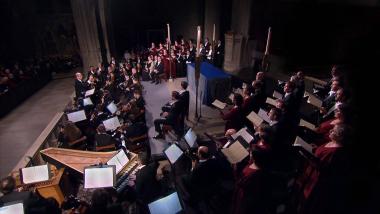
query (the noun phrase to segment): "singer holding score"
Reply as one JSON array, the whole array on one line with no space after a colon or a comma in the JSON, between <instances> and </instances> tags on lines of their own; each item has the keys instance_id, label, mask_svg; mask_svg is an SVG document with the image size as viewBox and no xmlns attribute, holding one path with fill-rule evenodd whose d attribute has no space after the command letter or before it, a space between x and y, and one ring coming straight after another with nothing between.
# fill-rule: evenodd
<instances>
[{"instance_id":1,"label":"singer holding score","mask_svg":"<svg viewBox=\"0 0 380 214\"><path fill-rule=\"evenodd\" d=\"M243 101L243 97L239 94L235 93L234 95L233 102L233 107L229 112L225 113L221 110L219 110L220 112L220 114L223 120L227 121L225 127L225 131L228 131L226 130L231 129L240 130L244 125L245 118L244 113L242 107Z\"/></svg>"}]
</instances>

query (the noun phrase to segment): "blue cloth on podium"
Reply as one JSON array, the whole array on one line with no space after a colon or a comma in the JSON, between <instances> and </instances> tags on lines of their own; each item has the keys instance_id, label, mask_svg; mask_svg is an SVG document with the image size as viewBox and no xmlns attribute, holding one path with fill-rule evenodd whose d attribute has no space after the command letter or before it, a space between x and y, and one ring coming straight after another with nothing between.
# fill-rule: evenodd
<instances>
[{"instance_id":1,"label":"blue cloth on podium","mask_svg":"<svg viewBox=\"0 0 380 214\"><path fill-rule=\"evenodd\" d=\"M224 72L218 68L206 62L202 62L200 69L200 75L198 93L200 100L202 100L202 104L209 105L216 99L220 100L224 102L228 99L229 94L231 90L231 75ZM187 78L189 85L189 91L195 96L196 87L195 86L195 63L187 64Z\"/></svg>"}]
</instances>

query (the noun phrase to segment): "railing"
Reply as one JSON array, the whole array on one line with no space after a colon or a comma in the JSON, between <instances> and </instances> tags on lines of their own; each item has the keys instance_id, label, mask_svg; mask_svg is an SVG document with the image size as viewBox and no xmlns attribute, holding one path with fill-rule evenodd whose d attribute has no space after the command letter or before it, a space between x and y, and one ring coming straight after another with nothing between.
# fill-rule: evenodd
<instances>
[{"instance_id":1,"label":"railing","mask_svg":"<svg viewBox=\"0 0 380 214\"><path fill-rule=\"evenodd\" d=\"M67 120L63 112L58 112L34 142L26 153L22 157L18 163L13 169L12 172L18 171L21 168L27 167L32 165L32 163L35 165L40 165L45 164L45 162L40 155L40 151L47 148L52 147L58 147L58 140L57 142L60 126Z\"/></svg>"}]
</instances>

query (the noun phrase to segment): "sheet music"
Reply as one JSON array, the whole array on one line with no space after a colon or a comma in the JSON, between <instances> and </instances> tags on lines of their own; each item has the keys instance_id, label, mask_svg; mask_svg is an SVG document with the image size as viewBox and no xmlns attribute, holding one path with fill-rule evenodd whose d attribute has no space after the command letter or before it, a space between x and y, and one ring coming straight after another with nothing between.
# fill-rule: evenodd
<instances>
[{"instance_id":1,"label":"sheet music","mask_svg":"<svg viewBox=\"0 0 380 214\"><path fill-rule=\"evenodd\" d=\"M83 105L86 106L93 105L93 104L92 100L88 97L88 98L83 99Z\"/></svg>"},{"instance_id":2,"label":"sheet music","mask_svg":"<svg viewBox=\"0 0 380 214\"><path fill-rule=\"evenodd\" d=\"M249 134L246 127L243 128L239 130L239 131L232 135L231 136L235 141L239 135L240 136L249 144L254 138L250 133Z\"/></svg>"},{"instance_id":3,"label":"sheet music","mask_svg":"<svg viewBox=\"0 0 380 214\"><path fill-rule=\"evenodd\" d=\"M301 119L299 123L299 126L303 126L308 128L312 130L315 130L316 128L314 124L313 126L313 124L302 119Z\"/></svg>"},{"instance_id":4,"label":"sheet music","mask_svg":"<svg viewBox=\"0 0 380 214\"><path fill-rule=\"evenodd\" d=\"M245 149L239 141L235 141L232 145L227 148L221 150L231 164L235 164L242 161L245 158L249 155L248 151Z\"/></svg>"},{"instance_id":5,"label":"sheet music","mask_svg":"<svg viewBox=\"0 0 380 214\"><path fill-rule=\"evenodd\" d=\"M70 113L67 114L68 120L74 122L74 123L88 119L86 117L85 111L83 110L79 111L78 111Z\"/></svg>"},{"instance_id":6,"label":"sheet music","mask_svg":"<svg viewBox=\"0 0 380 214\"><path fill-rule=\"evenodd\" d=\"M0 207L0 214L24 214L24 206L22 202L13 204L9 205L6 205L2 207Z\"/></svg>"},{"instance_id":7,"label":"sheet music","mask_svg":"<svg viewBox=\"0 0 380 214\"><path fill-rule=\"evenodd\" d=\"M220 109L224 109L226 107L226 103L224 103L216 99L212 104L213 105L218 108Z\"/></svg>"},{"instance_id":8,"label":"sheet music","mask_svg":"<svg viewBox=\"0 0 380 214\"><path fill-rule=\"evenodd\" d=\"M258 116L253 110L246 118L250 120L255 126L260 126L263 121L263 119Z\"/></svg>"},{"instance_id":9,"label":"sheet music","mask_svg":"<svg viewBox=\"0 0 380 214\"><path fill-rule=\"evenodd\" d=\"M270 119L267 112L264 110L260 108L259 113L258 111L258 116L268 123L270 123Z\"/></svg>"},{"instance_id":10,"label":"sheet music","mask_svg":"<svg viewBox=\"0 0 380 214\"><path fill-rule=\"evenodd\" d=\"M117 111L117 107L112 101L111 103L107 105L107 109L113 114Z\"/></svg>"},{"instance_id":11,"label":"sheet music","mask_svg":"<svg viewBox=\"0 0 380 214\"><path fill-rule=\"evenodd\" d=\"M166 155L171 164L173 164L182 156L183 152L176 144L173 144L167 148L164 152Z\"/></svg>"},{"instance_id":12,"label":"sheet music","mask_svg":"<svg viewBox=\"0 0 380 214\"><path fill-rule=\"evenodd\" d=\"M28 184L38 182L45 181L49 180L49 169L47 164L45 165L36 166L32 167L29 167L21 169L22 175L22 181L24 184Z\"/></svg>"},{"instance_id":13,"label":"sheet music","mask_svg":"<svg viewBox=\"0 0 380 214\"><path fill-rule=\"evenodd\" d=\"M183 210L179 200L177 193L178 192L175 192L165 197L150 203L148 205L150 213L151 214L176 214Z\"/></svg>"},{"instance_id":14,"label":"sheet music","mask_svg":"<svg viewBox=\"0 0 380 214\"><path fill-rule=\"evenodd\" d=\"M88 90L85 92L85 97L87 97L93 95L95 91L95 87L94 89Z\"/></svg>"},{"instance_id":15,"label":"sheet music","mask_svg":"<svg viewBox=\"0 0 380 214\"><path fill-rule=\"evenodd\" d=\"M190 148L194 147L195 143L196 143L197 137L196 133L190 128L187 133L186 133L184 137L186 141L190 147Z\"/></svg>"},{"instance_id":16,"label":"sheet music","mask_svg":"<svg viewBox=\"0 0 380 214\"><path fill-rule=\"evenodd\" d=\"M314 96L315 95L309 94L309 97L307 101L308 103L319 108L323 107L322 106L323 101Z\"/></svg>"},{"instance_id":17,"label":"sheet music","mask_svg":"<svg viewBox=\"0 0 380 214\"><path fill-rule=\"evenodd\" d=\"M313 147L309 144L306 142L301 138L297 136L293 145L296 146L300 146L304 148L304 149L310 153L314 153L312 151Z\"/></svg>"},{"instance_id":18,"label":"sheet music","mask_svg":"<svg viewBox=\"0 0 380 214\"><path fill-rule=\"evenodd\" d=\"M84 188L98 188L113 187L114 185L114 178L115 168L111 167L105 167L101 168L85 168L84 171Z\"/></svg>"},{"instance_id":19,"label":"sheet music","mask_svg":"<svg viewBox=\"0 0 380 214\"><path fill-rule=\"evenodd\" d=\"M124 167L129 161L129 160L124 151L125 150L120 150L117 154L108 161L107 160L107 165L115 165L116 169L116 174L118 174Z\"/></svg>"},{"instance_id":20,"label":"sheet music","mask_svg":"<svg viewBox=\"0 0 380 214\"><path fill-rule=\"evenodd\" d=\"M111 131L115 130L122 125L120 123L117 116L114 117L113 117L109 119L103 121L103 123L107 131Z\"/></svg>"},{"instance_id":21,"label":"sheet music","mask_svg":"<svg viewBox=\"0 0 380 214\"><path fill-rule=\"evenodd\" d=\"M280 93L276 91L274 91L272 96L275 98L280 99L284 98L282 97L284 96Z\"/></svg>"},{"instance_id":22,"label":"sheet music","mask_svg":"<svg viewBox=\"0 0 380 214\"><path fill-rule=\"evenodd\" d=\"M273 99L269 97L267 97L266 102L266 103L271 105L276 106L276 101Z\"/></svg>"}]
</instances>

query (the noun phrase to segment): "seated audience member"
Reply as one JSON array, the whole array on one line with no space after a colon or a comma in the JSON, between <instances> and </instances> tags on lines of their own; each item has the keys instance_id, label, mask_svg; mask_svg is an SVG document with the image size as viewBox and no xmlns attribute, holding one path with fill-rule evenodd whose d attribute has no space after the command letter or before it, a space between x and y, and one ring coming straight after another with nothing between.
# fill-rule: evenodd
<instances>
[{"instance_id":1,"label":"seated audience member","mask_svg":"<svg viewBox=\"0 0 380 214\"><path fill-rule=\"evenodd\" d=\"M173 127L173 129L180 128L174 126L179 123L178 122L182 109L181 103L179 101L180 97L178 92L173 90L172 95L172 101L170 107L165 108L162 114L163 118L155 119L154 121L155 129L158 134L153 138L157 139L164 138L164 134L162 130L162 125L169 125Z\"/></svg>"},{"instance_id":2,"label":"seated audience member","mask_svg":"<svg viewBox=\"0 0 380 214\"><path fill-rule=\"evenodd\" d=\"M247 166L243 170L242 175L238 179L235 185L232 201L231 213L236 214L248 214L263 213L267 213L270 207L269 198L270 191L269 176L267 171L268 157L267 151L258 146L254 146L251 152L251 160Z\"/></svg>"},{"instance_id":3,"label":"seated audience member","mask_svg":"<svg viewBox=\"0 0 380 214\"><path fill-rule=\"evenodd\" d=\"M116 144L115 143L115 141L112 137L112 136L106 133L106 129L104 125L102 124L100 124L97 128L97 133L95 135L95 146L96 148L101 147L112 145Z\"/></svg>"},{"instance_id":4,"label":"seated audience member","mask_svg":"<svg viewBox=\"0 0 380 214\"><path fill-rule=\"evenodd\" d=\"M157 57L157 63L154 68L154 69L150 74L152 81L152 83L159 84L160 82L160 75L164 73L164 68L161 57Z\"/></svg>"},{"instance_id":5,"label":"seated audience member","mask_svg":"<svg viewBox=\"0 0 380 214\"><path fill-rule=\"evenodd\" d=\"M309 163L301 176L297 179L296 183L299 191L298 208L299 213L342 213L340 212L346 206L345 201L347 187L347 177L349 162L348 164L347 153L345 147L349 144L352 131L349 126L342 124L335 125L330 134L331 141L316 148L314 156L309 158Z\"/></svg>"},{"instance_id":6,"label":"seated audience member","mask_svg":"<svg viewBox=\"0 0 380 214\"><path fill-rule=\"evenodd\" d=\"M73 146L76 146L77 141L80 140L83 136L81 131L73 122L69 121L67 121L65 125L61 128L58 140L63 148L69 148Z\"/></svg>"},{"instance_id":7,"label":"seated audience member","mask_svg":"<svg viewBox=\"0 0 380 214\"><path fill-rule=\"evenodd\" d=\"M220 111L220 113L222 117L222 119L227 121L225 127L225 131L229 129L231 129L240 130L244 125L244 121L245 117L243 111L242 112L243 97L239 94L235 93L234 95L233 102L234 106L229 112L225 113L222 111Z\"/></svg>"},{"instance_id":8,"label":"seated audience member","mask_svg":"<svg viewBox=\"0 0 380 214\"><path fill-rule=\"evenodd\" d=\"M139 199L145 204L147 204L157 199L160 195L161 191L161 187L159 182L157 178L157 171L159 164L156 162L149 163L148 158L147 156L142 153L140 153L138 158L141 165L141 169L136 173L136 177L135 186L138 199Z\"/></svg>"},{"instance_id":9,"label":"seated audience member","mask_svg":"<svg viewBox=\"0 0 380 214\"><path fill-rule=\"evenodd\" d=\"M182 88L180 92L179 91L180 99L181 103L182 101L183 111L183 118L186 118L188 121L189 107L190 95L188 89L187 91L188 83L184 81L182 81L181 84L181 88Z\"/></svg>"}]
</instances>

